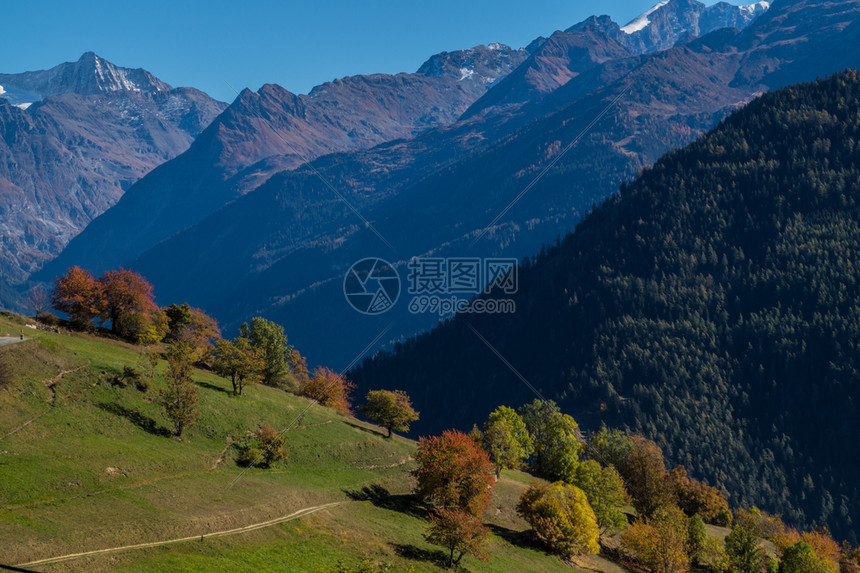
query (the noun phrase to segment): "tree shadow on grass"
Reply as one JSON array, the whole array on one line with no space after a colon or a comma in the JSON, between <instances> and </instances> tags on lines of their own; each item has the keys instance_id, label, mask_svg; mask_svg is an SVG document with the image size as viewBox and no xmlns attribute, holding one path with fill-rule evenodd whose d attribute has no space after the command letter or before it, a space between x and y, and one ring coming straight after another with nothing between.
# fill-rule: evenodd
<instances>
[{"instance_id":1,"label":"tree shadow on grass","mask_svg":"<svg viewBox=\"0 0 860 573\"><path fill-rule=\"evenodd\" d=\"M531 530L521 531L514 530L494 524L486 524L490 529L492 534L504 540L509 544L522 548L531 549L536 551L545 552L546 549L540 542Z\"/></svg>"},{"instance_id":2,"label":"tree shadow on grass","mask_svg":"<svg viewBox=\"0 0 860 573\"><path fill-rule=\"evenodd\" d=\"M136 410L131 409L114 403L100 403L96 406L107 412L127 418L132 423L150 434L163 437L171 437L172 433L166 428L160 425L154 420Z\"/></svg>"},{"instance_id":3,"label":"tree shadow on grass","mask_svg":"<svg viewBox=\"0 0 860 573\"><path fill-rule=\"evenodd\" d=\"M397 555L403 558L416 561L420 561L432 563L444 569L447 569L448 561L448 554L443 550L432 549L434 550L423 549L411 544L405 544L389 543ZM464 570L455 564L450 570L459 571Z\"/></svg>"},{"instance_id":4,"label":"tree shadow on grass","mask_svg":"<svg viewBox=\"0 0 860 573\"><path fill-rule=\"evenodd\" d=\"M234 396L232 389L228 389L208 382L202 381L193 381L197 386L211 390L218 391L225 393L231 396Z\"/></svg>"},{"instance_id":5,"label":"tree shadow on grass","mask_svg":"<svg viewBox=\"0 0 860 573\"><path fill-rule=\"evenodd\" d=\"M406 514L415 517L424 518L427 513L413 494L404 494L398 495L392 494L385 488L377 484L373 484L356 490L344 490L344 493L353 501L370 501L374 506Z\"/></svg>"},{"instance_id":6,"label":"tree shadow on grass","mask_svg":"<svg viewBox=\"0 0 860 573\"><path fill-rule=\"evenodd\" d=\"M381 436L387 439L387 431L379 431L369 427L346 420L344 422L345 424L362 431L372 434L376 436Z\"/></svg>"}]
</instances>

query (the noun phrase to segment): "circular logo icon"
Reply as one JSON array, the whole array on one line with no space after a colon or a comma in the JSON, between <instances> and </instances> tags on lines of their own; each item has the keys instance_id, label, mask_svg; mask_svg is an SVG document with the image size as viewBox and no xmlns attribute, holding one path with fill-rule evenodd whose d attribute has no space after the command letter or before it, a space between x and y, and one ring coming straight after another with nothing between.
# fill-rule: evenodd
<instances>
[{"instance_id":1,"label":"circular logo icon","mask_svg":"<svg viewBox=\"0 0 860 573\"><path fill-rule=\"evenodd\" d=\"M371 257L358 261L351 266L344 279L343 288L346 299L353 308L362 314L373 315L382 314L391 308L399 298L401 285L399 276L391 264L382 259Z\"/></svg>"}]
</instances>

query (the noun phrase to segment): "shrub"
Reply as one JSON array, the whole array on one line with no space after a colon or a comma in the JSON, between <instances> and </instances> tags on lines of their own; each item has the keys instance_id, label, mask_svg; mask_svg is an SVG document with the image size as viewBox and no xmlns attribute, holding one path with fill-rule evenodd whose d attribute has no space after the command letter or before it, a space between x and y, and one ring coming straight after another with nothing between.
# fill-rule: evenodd
<instances>
[{"instance_id":1,"label":"shrub","mask_svg":"<svg viewBox=\"0 0 860 573\"><path fill-rule=\"evenodd\" d=\"M250 466L264 468L269 468L279 462L284 462L288 459L289 453L285 446L285 440L283 436L268 424L264 424L253 433L254 441L251 445L240 446L240 452L238 460L239 464L246 467Z\"/></svg>"}]
</instances>

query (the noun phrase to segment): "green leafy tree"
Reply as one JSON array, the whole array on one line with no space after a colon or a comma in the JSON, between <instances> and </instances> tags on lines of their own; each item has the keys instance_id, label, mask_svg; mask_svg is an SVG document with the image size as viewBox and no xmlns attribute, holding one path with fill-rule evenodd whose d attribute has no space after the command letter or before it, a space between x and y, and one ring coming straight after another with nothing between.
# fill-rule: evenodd
<instances>
[{"instance_id":1,"label":"green leafy tree","mask_svg":"<svg viewBox=\"0 0 860 573\"><path fill-rule=\"evenodd\" d=\"M406 393L402 391L375 390L368 393L366 397L366 403L359 408L368 419L386 428L388 432L387 437L391 437L393 431L404 432L408 431L410 423L419 419L419 413L412 407L410 399Z\"/></svg>"},{"instance_id":2,"label":"green leafy tree","mask_svg":"<svg viewBox=\"0 0 860 573\"><path fill-rule=\"evenodd\" d=\"M191 378L191 350L187 345L180 343L170 344L167 355L168 366L165 376L166 388L159 393L160 401L169 419L174 423L176 437L181 437L184 429L194 424L198 416L198 410L197 406L198 396L197 389Z\"/></svg>"},{"instance_id":3,"label":"green leafy tree","mask_svg":"<svg viewBox=\"0 0 860 573\"><path fill-rule=\"evenodd\" d=\"M828 566L827 562L819 556L809 544L801 541L785 549L779 568L779 573L835 573L836 570Z\"/></svg>"},{"instance_id":4,"label":"green leafy tree","mask_svg":"<svg viewBox=\"0 0 860 573\"><path fill-rule=\"evenodd\" d=\"M552 400L536 400L530 404L524 405L519 411L527 429L534 439L534 457L536 470L542 475L552 479L565 479L572 475L584 447L579 438L578 425L571 416L561 413L557 405Z\"/></svg>"},{"instance_id":5,"label":"green leafy tree","mask_svg":"<svg viewBox=\"0 0 860 573\"><path fill-rule=\"evenodd\" d=\"M534 440L528 431L522 417L513 409L505 406L501 406L490 414L481 434L481 440L496 468L496 476L500 476L501 469L506 468L512 469L520 467L523 461L534 452Z\"/></svg>"},{"instance_id":6,"label":"green leafy tree","mask_svg":"<svg viewBox=\"0 0 860 573\"><path fill-rule=\"evenodd\" d=\"M627 433L622 430L616 429L609 429L604 425L599 431L591 435L588 441L588 452L591 457L604 465L608 465L614 467L617 471L621 472L626 465L628 457L634 449L634 443L631 437Z\"/></svg>"},{"instance_id":7,"label":"green leafy tree","mask_svg":"<svg viewBox=\"0 0 860 573\"><path fill-rule=\"evenodd\" d=\"M292 354L293 348L288 345L287 337L282 326L276 323L260 317L253 317L250 323L243 323L240 328L240 336L249 339L252 345L263 353L265 364L263 379L266 385L276 385L287 369L288 361Z\"/></svg>"},{"instance_id":8,"label":"green leafy tree","mask_svg":"<svg viewBox=\"0 0 860 573\"><path fill-rule=\"evenodd\" d=\"M759 539L745 527L741 525L736 525L725 539L725 547L727 556L732 569L738 573L761 573L764 563L764 555L759 543Z\"/></svg>"},{"instance_id":9,"label":"green leafy tree","mask_svg":"<svg viewBox=\"0 0 860 573\"><path fill-rule=\"evenodd\" d=\"M244 387L249 384L253 384L262 380L265 364L262 352L257 348L253 347L248 339L243 337L238 337L231 342L223 339L216 342L215 346L213 368L216 373L231 380L234 395L242 395Z\"/></svg>"},{"instance_id":10,"label":"green leafy tree","mask_svg":"<svg viewBox=\"0 0 860 573\"><path fill-rule=\"evenodd\" d=\"M622 508L629 503L629 496L626 491L623 481L614 468L602 466L594 460L584 460L578 464L570 480L572 484L580 488L585 494L594 512L599 526L603 530L623 528L627 523L627 519Z\"/></svg>"},{"instance_id":11,"label":"green leafy tree","mask_svg":"<svg viewBox=\"0 0 860 573\"><path fill-rule=\"evenodd\" d=\"M530 524L536 535L550 550L564 557L585 554L593 554L599 552L599 531L597 519L583 491L572 485L560 481L550 484L533 483L521 496L516 508L519 515Z\"/></svg>"},{"instance_id":12,"label":"green leafy tree","mask_svg":"<svg viewBox=\"0 0 860 573\"><path fill-rule=\"evenodd\" d=\"M704 521L697 513L689 518L687 534L687 545L688 553L694 563L700 563L702 554L704 552L707 535Z\"/></svg>"}]
</instances>

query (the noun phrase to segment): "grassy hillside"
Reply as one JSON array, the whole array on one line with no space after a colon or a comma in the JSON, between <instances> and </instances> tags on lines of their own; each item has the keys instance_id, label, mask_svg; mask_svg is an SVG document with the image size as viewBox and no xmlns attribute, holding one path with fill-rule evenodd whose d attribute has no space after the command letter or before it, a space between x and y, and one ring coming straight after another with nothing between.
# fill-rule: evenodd
<instances>
[{"instance_id":1,"label":"grassy hillside","mask_svg":"<svg viewBox=\"0 0 860 573\"><path fill-rule=\"evenodd\" d=\"M0 538L0 563L22 564L74 553L195 536L195 541L122 551L33 566L42 571L331 571L341 564L353 571L364 561L391 565L392 570L438 571L441 551L423 541L424 519L415 513L410 500L413 441L383 438L379 430L287 393L267 387L250 387L242 398L229 395L229 383L209 372L195 371L194 379L199 388L200 419L181 441L174 439L156 398L160 380L145 392L111 383L126 365L141 365L141 348L89 335L48 333L25 328L23 318L0 315L0 335L23 332L32 339L0 348L0 364L7 375L0 380ZM527 480L521 475L503 477L485 521L493 525L492 560L488 563L465 559L466 568L477 571L571 571L562 561L521 544L518 532L526 527L511 509ZM272 469L242 470L235 462L236 448L230 445L264 422L280 429L288 426L307 409L300 422L286 434L290 462ZM340 504L262 529L199 541L196 536L252 525L332 502Z\"/></svg>"}]
</instances>

